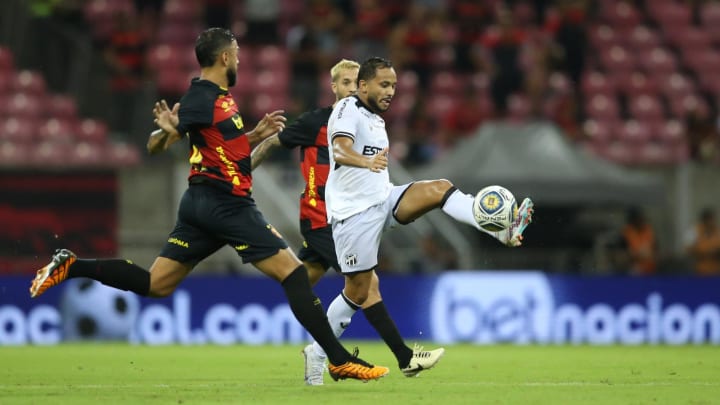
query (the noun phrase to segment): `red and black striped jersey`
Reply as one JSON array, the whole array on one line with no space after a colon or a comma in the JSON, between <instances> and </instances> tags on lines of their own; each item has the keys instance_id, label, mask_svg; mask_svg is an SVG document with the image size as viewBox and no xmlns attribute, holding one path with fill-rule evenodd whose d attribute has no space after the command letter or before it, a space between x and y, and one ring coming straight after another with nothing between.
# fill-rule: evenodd
<instances>
[{"instance_id":1,"label":"red and black striped jersey","mask_svg":"<svg viewBox=\"0 0 720 405\"><path fill-rule=\"evenodd\" d=\"M180 101L178 131L189 138L190 155L189 160L191 164L189 178L190 183L197 178L223 189L234 195L241 196L250 196L252 184L250 152L251 150L237 105L229 91L212 82L196 78L192 80L190 88Z\"/></svg>"},{"instance_id":2,"label":"red and black striped jersey","mask_svg":"<svg viewBox=\"0 0 720 405\"><path fill-rule=\"evenodd\" d=\"M299 146L301 151L300 164L301 171L306 183L304 191L300 198L300 223L301 231L320 228L328 226L325 203L325 187L329 172L329 162L327 136L327 123L333 107L326 107L302 114L279 134L279 138L283 146L291 149Z\"/></svg>"}]
</instances>

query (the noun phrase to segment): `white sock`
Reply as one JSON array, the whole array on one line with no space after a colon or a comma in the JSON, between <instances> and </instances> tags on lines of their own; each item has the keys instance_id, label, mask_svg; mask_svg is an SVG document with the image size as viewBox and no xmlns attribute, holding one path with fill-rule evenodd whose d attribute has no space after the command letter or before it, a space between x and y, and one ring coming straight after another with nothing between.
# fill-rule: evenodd
<instances>
[{"instance_id":1,"label":"white sock","mask_svg":"<svg viewBox=\"0 0 720 405\"><path fill-rule=\"evenodd\" d=\"M346 298L342 292L332 301L332 302L328 308L327 313L328 321L336 337L340 337L349 325L352 317L360 306L355 304L351 305L348 303L349 299ZM313 347L316 354L322 357L327 357L321 346L316 342L313 342Z\"/></svg>"},{"instance_id":2,"label":"white sock","mask_svg":"<svg viewBox=\"0 0 720 405\"><path fill-rule=\"evenodd\" d=\"M458 189L449 196L442 208L443 211L454 219L458 221L472 226L476 229L480 231L488 234L499 240L503 240L499 232L494 232L488 231L480 227L474 217L473 210L474 196L462 192Z\"/></svg>"}]
</instances>

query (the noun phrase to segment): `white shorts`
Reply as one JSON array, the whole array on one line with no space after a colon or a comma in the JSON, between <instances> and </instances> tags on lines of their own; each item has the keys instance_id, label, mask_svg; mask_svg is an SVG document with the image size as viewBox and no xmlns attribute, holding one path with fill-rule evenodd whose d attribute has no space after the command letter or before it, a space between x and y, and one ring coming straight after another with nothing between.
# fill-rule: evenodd
<instances>
[{"instance_id":1,"label":"white shorts","mask_svg":"<svg viewBox=\"0 0 720 405\"><path fill-rule=\"evenodd\" d=\"M348 273L371 270L378 265L378 256L381 238L383 232L398 225L394 215L397 210L397 206L404 193L412 183L399 186L394 186L388 198L382 203L372 206L365 210L341 221L333 221L332 226L333 238L335 245L338 262L342 273Z\"/></svg>"}]
</instances>

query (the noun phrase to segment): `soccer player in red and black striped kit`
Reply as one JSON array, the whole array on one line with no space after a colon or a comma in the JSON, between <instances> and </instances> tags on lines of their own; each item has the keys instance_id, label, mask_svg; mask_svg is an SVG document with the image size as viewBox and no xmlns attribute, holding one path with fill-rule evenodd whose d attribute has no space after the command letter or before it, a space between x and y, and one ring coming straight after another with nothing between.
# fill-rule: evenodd
<instances>
[{"instance_id":1,"label":"soccer player in red and black striped kit","mask_svg":"<svg viewBox=\"0 0 720 405\"><path fill-rule=\"evenodd\" d=\"M265 274L279 281L283 287L294 315L328 353L330 374L335 379L353 378L367 381L383 377L389 370L385 367L371 365L349 353L336 338L319 301L312 291L307 271L279 234L264 218L251 196L252 181L250 152L253 147L285 127L281 110L266 114L253 131L246 131L237 106L227 89L236 82L238 45L232 33L223 28L211 28L202 32L196 41L195 52L201 68L200 77L192 80L189 90L171 111L163 101L154 107L155 121L161 130L153 132L148 142L148 150L152 153L164 151L172 144L186 136L189 141L190 166L189 185L181 199L176 225L149 272L127 260L117 259L80 259L67 249L58 249L50 263L38 271L30 289L31 296L35 297L68 278L87 277L119 289L132 291L142 296L161 297L170 295L197 263L227 244L233 247L244 262L249 262Z\"/></svg>"},{"instance_id":2,"label":"soccer player in red and black striped kit","mask_svg":"<svg viewBox=\"0 0 720 405\"><path fill-rule=\"evenodd\" d=\"M329 172L327 124L334 106L329 106L304 113L277 135L270 137L255 148L252 153L252 168L257 167L274 148L281 146L291 149L300 146L301 154L300 169L307 185L300 198L300 229L305 240L298 256L303 262L308 271L311 284L315 285L331 266L340 272L331 227L328 223L325 205L325 186ZM329 323L338 337L349 325L353 314L361 308L369 322L393 352L403 373L407 376L416 376L420 371L433 367L442 355L444 350L424 351L421 347L410 348L405 343L383 302L377 281L372 288L373 298L368 306L357 306L341 292L330 305L328 312ZM344 98L353 95L357 89L357 79L360 66L357 62L343 59L331 68L331 86L336 98L335 103ZM322 385L325 356L321 347L311 344L302 351L305 358L305 384L310 385Z\"/></svg>"}]
</instances>

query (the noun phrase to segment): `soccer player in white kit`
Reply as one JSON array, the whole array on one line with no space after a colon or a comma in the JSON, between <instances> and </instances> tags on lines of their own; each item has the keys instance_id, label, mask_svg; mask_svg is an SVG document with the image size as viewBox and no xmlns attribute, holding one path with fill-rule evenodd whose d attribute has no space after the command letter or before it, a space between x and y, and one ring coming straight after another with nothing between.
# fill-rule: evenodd
<instances>
[{"instance_id":1,"label":"soccer player in white kit","mask_svg":"<svg viewBox=\"0 0 720 405\"><path fill-rule=\"evenodd\" d=\"M382 233L399 224L408 224L432 209L440 207L453 218L481 230L472 213L473 196L461 192L449 181L444 179L419 181L395 187L390 181L388 170L389 141L383 118L379 115L388 109L396 87L397 77L390 61L375 57L365 61L359 69L357 94L343 99L336 103L328 123L328 138L330 169L326 190L326 201L328 220L332 227L338 262L345 277L344 291L328 307L329 322L338 335L349 324L352 316L359 308L367 309L378 308L376 312L390 326L382 337L390 347L403 347L409 351L382 302L377 274L378 254ZM506 230L491 234L507 246L520 246L522 239L522 233L532 218L532 201L525 199L518 210L516 221ZM420 371L433 367L444 354L443 348L428 351L416 346L407 356L408 362L400 362L399 366L406 376L416 376Z\"/></svg>"}]
</instances>

